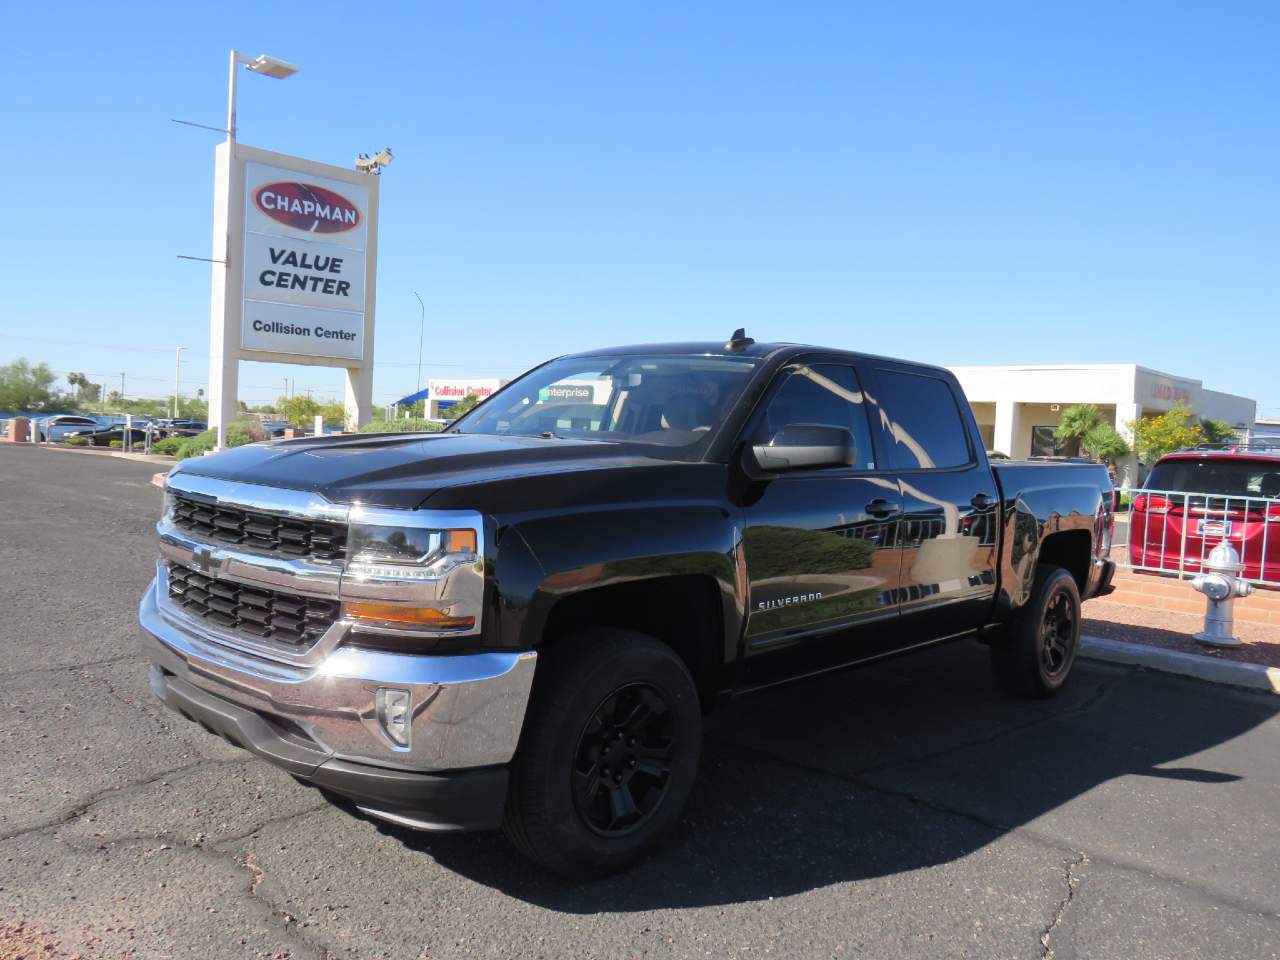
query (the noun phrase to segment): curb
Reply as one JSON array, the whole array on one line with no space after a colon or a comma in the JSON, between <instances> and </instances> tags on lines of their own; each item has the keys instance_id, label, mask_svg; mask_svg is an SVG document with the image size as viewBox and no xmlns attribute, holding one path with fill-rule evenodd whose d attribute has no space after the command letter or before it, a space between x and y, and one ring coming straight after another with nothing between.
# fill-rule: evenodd
<instances>
[{"instance_id":1,"label":"curb","mask_svg":"<svg viewBox=\"0 0 1280 960\"><path fill-rule=\"evenodd\" d=\"M35 448L74 454L121 459L142 462L170 465L177 463L175 458L158 455L148 455L101 448L83 448L62 446L53 444L32 444Z\"/></svg>"},{"instance_id":2,"label":"curb","mask_svg":"<svg viewBox=\"0 0 1280 960\"><path fill-rule=\"evenodd\" d=\"M1199 680L1280 694L1280 669L1261 665L1220 660L1214 658L1086 635L1082 639L1080 655L1092 659L1137 666L1162 672L1191 677Z\"/></svg>"}]
</instances>

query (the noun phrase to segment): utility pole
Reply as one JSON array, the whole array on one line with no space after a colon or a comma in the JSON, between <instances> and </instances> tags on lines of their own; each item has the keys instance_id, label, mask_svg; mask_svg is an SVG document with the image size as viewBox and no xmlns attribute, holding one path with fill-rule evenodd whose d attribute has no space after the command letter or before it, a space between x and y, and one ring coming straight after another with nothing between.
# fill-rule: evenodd
<instances>
[{"instance_id":1,"label":"utility pole","mask_svg":"<svg viewBox=\"0 0 1280 960\"><path fill-rule=\"evenodd\" d=\"M173 406L173 418L177 419L179 415L180 372L181 353L185 348L179 345L176 349L175 372L175 388Z\"/></svg>"},{"instance_id":2,"label":"utility pole","mask_svg":"<svg viewBox=\"0 0 1280 960\"><path fill-rule=\"evenodd\" d=\"M123 402L125 398L125 379L126 375L124 371L120 373L121 381L120 393L121 401Z\"/></svg>"}]
</instances>

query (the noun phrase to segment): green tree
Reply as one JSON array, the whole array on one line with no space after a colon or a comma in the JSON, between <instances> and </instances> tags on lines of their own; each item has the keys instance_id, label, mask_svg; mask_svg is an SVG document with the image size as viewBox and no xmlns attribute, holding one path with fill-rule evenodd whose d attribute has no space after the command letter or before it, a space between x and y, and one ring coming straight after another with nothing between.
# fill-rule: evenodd
<instances>
[{"instance_id":1,"label":"green tree","mask_svg":"<svg viewBox=\"0 0 1280 960\"><path fill-rule=\"evenodd\" d=\"M340 425L345 426L346 420L346 409L343 403L335 401L321 406L320 413L326 424Z\"/></svg>"},{"instance_id":2,"label":"green tree","mask_svg":"<svg viewBox=\"0 0 1280 960\"><path fill-rule=\"evenodd\" d=\"M305 394L296 394L291 397L281 397L276 406L277 412L284 415L289 423L297 427L311 427L314 423L314 417L322 412L322 406L311 397Z\"/></svg>"},{"instance_id":3,"label":"green tree","mask_svg":"<svg viewBox=\"0 0 1280 960\"><path fill-rule=\"evenodd\" d=\"M1145 417L1130 423L1135 439L1135 446L1140 459L1149 464L1166 454L1185 447L1193 447L1202 442L1204 434L1201 425L1193 422L1194 413L1185 403L1179 402L1171 409L1162 415Z\"/></svg>"},{"instance_id":4,"label":"green tree","mask_svg":"<svg viewBox=\"0 0 1280 960\"><path fill-rule=\"evenodd\" d=\"M1130 445L1110 424L1098 423L1081 438L1081 448L1094 458L1109 463L1114 463L1120 458L1130 453Z\"/></svg>"},{"instance_id":5,"label":"green tree","mask_svg":"<svg viewBox=\"0 0 1280 960\"><path fill-rule=\"evenodd\" d=\"M1063 443L1074 440L1082 441L1085 435L1102 423L1102 418L1096 406L1092 404L1079 404L1068 407L1062 411L1059 424L1055 431L1055 438Z\"/></svg>"},{"instance_id":6,"label":"green tree","mask_svg":"<svg viewBox=\"0 0 1280 960\"><path fill-rule=\"evenodd\" d=\"M449 420L453 420L459 418L472 409L480 402L478 395L472 393L465 396L455 404L441 411L442 417Z\"/></svg>"},{"instance_id":7,"label":"green tree","mask_svg":"<svg viewBox=\"0 0 1280 960\"><path fill-rule=\"evenodd\" d=\"M56 376L46 363L31 364L26 358L19 358L13 362L0 367L0 411L32 413L39 412L60 412L70 409L71 405L52 390Z\"/></svg>"},{"instance_id":8,"label":"green tree","mask_svg":"<svg viewBox=\"0 0 1280 960\"><path fill-rule=\"evenodd\" d=\"M1210 418L1200 418L1200 425L1205 443L1225 443L1233 439L1235 435L1235 429L1227 422Z\"/></svg>"},{"instance_id":9,"label":"green tree","mask_svg":"<svg viewBox=\"0 0 1280 960\"><path fill-rule=\"evenodd\" d=\"M1096 406L1089 404L1077 404L1063 411L1055 435L1059 441L1078 441L1082 451L1096 459L1112 463L1131 452L1129 445L1114 427L1104 421Z\"/></svg>"},{"instance_id":10,"label":"green tree","mask_svg":"<svg viewBox=\"0 0 1280 960\"><path fill-rule=\"evenodd\" d=\"M76 398L81 402L100 402L102 394L102 385L90 382L84 373L78 372L68 373L66 378L70 386L76 389Z\"/></svg>"}]
</instances>

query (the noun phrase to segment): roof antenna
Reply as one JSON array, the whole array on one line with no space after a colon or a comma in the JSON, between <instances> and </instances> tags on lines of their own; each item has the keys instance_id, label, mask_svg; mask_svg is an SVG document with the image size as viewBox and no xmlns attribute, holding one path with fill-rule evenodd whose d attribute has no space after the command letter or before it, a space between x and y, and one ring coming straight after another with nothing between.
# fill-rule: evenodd
<instances>
[{"instance_id":1,"label":"roof antenna","mask_svg":"<svg viewBox=\"0 0 1280 960\"><path fill-rule=\"evenodd\" d=\"M755 343L754 339L747 337L745 332L745 328L739 328L733 332L730 339L725 344L725 350L736 352L740 351L750 346Z\"/></svg>"}]
</instances>

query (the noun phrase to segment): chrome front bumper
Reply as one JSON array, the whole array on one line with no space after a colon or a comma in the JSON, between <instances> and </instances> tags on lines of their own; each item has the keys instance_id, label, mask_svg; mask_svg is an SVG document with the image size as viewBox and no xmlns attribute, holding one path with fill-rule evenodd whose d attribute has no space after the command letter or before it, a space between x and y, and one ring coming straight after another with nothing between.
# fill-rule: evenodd
<instances>
[{"instance_id":1,"label":"chrome front bumper","mask_svg":"<svg viewBox=\"0 0 1280 960\"><path fill-rule=\"evenodd\" d=\"M169 676L256 715L298 741L318 767L331 760L419 773L441 772L509 763L517 747L537 659L534 652L490 653L450 656L409 655L338 646L317 663L283 663L212 641L199 626L163 609L156 580L143 595L139 612L143 644L163 678ZM408 747L400 747L383 731L377 715L376 694L381 686L410 692L411 734Z\"/></svg>"}]
</instances>

